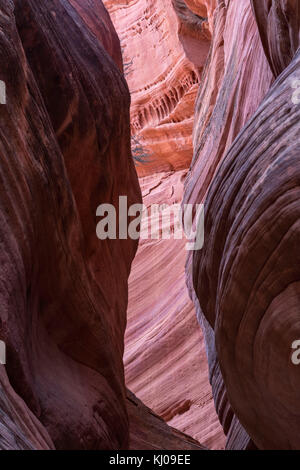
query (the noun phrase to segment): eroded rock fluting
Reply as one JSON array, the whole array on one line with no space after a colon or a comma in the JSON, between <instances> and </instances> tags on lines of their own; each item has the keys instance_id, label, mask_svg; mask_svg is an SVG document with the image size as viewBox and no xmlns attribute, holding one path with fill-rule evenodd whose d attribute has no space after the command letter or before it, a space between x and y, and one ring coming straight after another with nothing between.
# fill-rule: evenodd
<instances>
[{"instance_id":1,"label":"eroded rock fluting","mask_svg":"<svg viewBox=\"0 0 300 470\"><path fill-rule=\"evenodd\" d=\"M297 169L299 157L299 107L291 104L292 89L290 80L299 76L299 53L292 64L277 81L256 115L241 135L219 171L208 198L207 207L207 229L210 233L206 253L193 268L200 273L195 278L195 286L207 317L215 328L218 352L230 400L253 439L262 448L299 448L298 430L299 422L299 411L296 397L298 393L299 377L297 369L291 362L291 344L300 336L298 315L299 299L298 243L299 231L299 198ZM218 273L218 282L215 274L208 283L203 281L210 275L207 269L209 265ZM280 140L275 133L280 131ZM210 217L214 218L213 228ZM232 299L226 304L228 298Z\"/></svg>"},{"instance_id":2,"label":"eroded rock fluting","mask_svg":"<svg viewBox=\"0 0 300 470\"><path fill-rule=\"evenodd\" d=\"M299 449L300 410L298 402L299 368L292 359L292 344L300 338L299 306L300 292L299 264L300 196L299 139L300 98L299 1L289 0L104 0L120 32L121 44L102 0L26 0L2 0L0 7L0 345L6 344L6 365L0 365L0 449L203 449L198 440L212 448L223 448L224 436L213 407L212 397L230 449ZM140 182L146 207L158 204L162 213L169 206L205 203L205 240L203 249L189 253L186 264L185 239L142 238L137 256L137 239L98 240L96 208L102 203L112 203L118 211L119 196L126 196L128 205L141 202ZM131 153L135 141L145 150L138 180ZM126 390L123 358L128 296L128 278L135 255L129 286L128 324L125 353L126 381L139 398ZM212 393L208 382L204 348L207 354ZM188 299L185 276L192 301Z\"/></svg>"},{"instance_id":3,"label":"eroded rock fluting","mask_svg":"<svg viewBox=\"0 0 300 470\"><path fill-rule=\"evenodd\" d=\"M159 172L185 169L191 158L193 118L193 107L198 88L200 73L203 67L209 50L211 36L207 19L197 16L188 9L183 0L137 0L124 1L106 0L104 2L110 13L120 39L125 65L124 70L129 86L132 100L131 113L131 122L132 132L143 144L149 155L147 165L141 165L138 170L140 176Z\"/></svg>"}]
</instances>

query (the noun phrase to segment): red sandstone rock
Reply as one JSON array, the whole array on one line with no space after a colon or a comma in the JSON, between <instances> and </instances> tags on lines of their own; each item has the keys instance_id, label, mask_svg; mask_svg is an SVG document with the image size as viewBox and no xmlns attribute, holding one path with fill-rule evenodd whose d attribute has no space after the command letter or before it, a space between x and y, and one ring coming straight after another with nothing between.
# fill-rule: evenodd
<instances>
[{"instance_id":1,"label":"red sandstone rock","mask_svg":"<svg viewBox=\"0 0 300 470\"><path fill-rule=\"evenodd\" d=\"M239 132L253 114L264 96L268 90L272 80L272 75L261 44L258 30L248 0L242 0L236 1L232 0L225 5L224 1L219 1L215 11L212 48L204 73L196 104L194 130L194 156L185 185L184 203L200 203L204 201L207 191L216 171L225 155ZM227 448L244 448L251 444L245 435L245 431L238 425L228 401L215 350L214 332L204 319L197 297L194 292L192 282L192 276L196 269L192 267L193 258L191 253L187 261L187 280L190 292L196 306L198 319L204 330L207 347L211 382L217 411L221 422L228 437ZM202 308L202 300L199 296L200 303Z\"/></svg>"},{"instance_id":2,"label":"red sandstone rock","mask_svg":"<svg viewBox=\"0 0 300 470\"><path fill-rule=\"evenodd\" d=\"M96 207L102 202L116 203L118 195L128 195L129 204L140 201L140 192L130 152L129 113L129 93L124 79L106 52L118 63L120 56L118 40L111 23L100 1L93 1L93 11L78 0L54 0L43 3L15 1L15 11L21 42L16 31L11 1L7 0L0 6L0 50L5 50L7 61L2 68L0 77L7 85L7 105L0 107L0 175L2 183L0 198L1 240L0 336L7 344L7 365L0 368L0 448L5 449L105 449L134 448L203 449L196 441L171 428L136 399L125 397L122 356L127 299L127 278L136 247L136 241L99 242L96 238ZM127 408L130 422L130 445L128 419Z\"/></svg>"},{"instance_id":3,"label":"red sandstone rock","mask_svg":"<svg viewBox=\"0 0 300 470\"><path fill-rule=\"evenodd\" d=\"M246 448L251 444L240 424L238 418L256 445L262 449L299 449L298 429L299 425L299 410L297 396L299 374L291 361L291 344L300 334L297 317L299 276L297 272L299 250L296 243L299 223L297 175L299 132L299 108L292 100L294 89L291 84L299 77L299 54L291 61L296 42L298 10L290 1L285 4L289 15L281 23L283 2L268 2L272 13L268 19L258 14L267 2L254 2L263 41L271 65L276 75L289 65L275 83L252 118L248 120L270 84L270 77L261 55L259 67L257 48L253 49L253 41L243 31L237 10L246 6L244 2L231 2L227 11L228 25L233 17L239 28L239 33L246 42L234 40L231 27L226 56L231 67L220 83L226 93L212 94L215 113L203 105L204 90L199 97L198 118L195 129L195 154L187 187L186 200L202 201L212 178L215 173L206 201L205 247L201 252L196 252L188 264L189 285L192 269L196 296L191 287L196 305L199 299L198 316L205 329L213 388L219 415L228 434L228 448ZM239 112L236 118L234 102L238 94L230 89L236 83L243 92L239 101ZM243 64L241 57L237 60L236 43L245 58L249 42L248 64ZM207 143L212 132L217 151L211 152ZM245 25L251 20L246 12L240 17ZM208 76L219 68L208 65ZM231 135L235 136L240 131L233 145ZM221 109L223 121L219 128ZM214 343L214 330L216 335L216 353ZM251 65L256 53L256 65ZM238 70L233 77L232 70Z\"/></svg>"},{"instance_id":4,"label":"red sandstone rock","mask_svg":"<svg viewBox=\"0 0 300 470\"><path fill-rule=\"evenodd\" d=\"M123 63L119 40L119 39L114 28L110 17L102 2L98 0L89 0L89 2L84 2L81 0L69 0L70 4L76 9L91 31L97 38L121 70L123 72Z\"/></svg>"},{"instance_id":5,"label":"red sandstone rock","mask_svg":"<svg viewBox=\"0 0 300 470\"><path fill-rule=\"evenodd\" d=\"M150 154L147 162L137 167L144 196L144 204L180 204L182 197L182 186L192 154L192 134L194 102L198 86L198 78L193 85L189 77L198 77L208 54L211 39L210 26L206 19L200 18L190 11L182 0L158 2L130 1L125 3L107 0L105 3L111 14L120 37L124 53L125 71L132 97L131 113L134 132L143 137L142 144ZM211 448L224 448L224 435L218 423L214 409L208 380L203 339L196 321L194 309L187 292L184 278L185 250L185 240L140 240L140 246L134 262L129 284L128 324L125 340L125 365L127 386L148 406L172 425L189 434ZM209 15L204 5L204 18L212 15L212 4L204 3L209 7Z\"/></svg>"},{"instance_id":6,"label":"red sandstone rock","mask_svg":"<svg viewBox=\"0 0 300 470\"><path fill-rule=\"evenodd\" d=\"M27 63L15 26L11 1L1 3L1 50L5 52L6 61L1 69L1 78L7 85L7 104L0 107L1 196L0 201L1 235L1 337L7 344L7 363L5 367L9 380L1 388L1 402L5 403L3 423L10 434L12 419L17 428L14 438L24 447L52 447L43 425L47 430L56 448L93 449L125 448L128 442L128 421L126 409L122 358L127 299L127 277L137 242L115 243L114 247L102 244L96 238L95 208L102 201L113 202L119 191L128 195L130 200L139 202L140 193L130 154L129 123L129 97L126 85L117 68L73 8L67 2L54 0L41 3L15 1L15 12L21 37L35 77ZM102 276L96 270L96 254L102 263ZM10 385L26 404L14 396ZM8 435L2 446L7 448ZM98 83L105 83L107 87L98 87ZM114 126L119 130L112 134Z\"/></svg>"},{"instance_id":7,"label":"red sandstone rock","mask_svg":"<svg viewBox=\"0 0 300 470\"><path fill-rule=\"evenodd\" d=\"M128 88L118 69L122 69L118 39L101 1L92 0L92 10L79 0L52 0L44 4L15 0L15 11L21 43L15 25L11 0L3 0L0 9L0 47L6 58L0 73L0 80L6 81L8 102L0 107L0 223L1 239L0 336L7 344L7 366L0 369L0 448L45 449L51 448L106 449L203 449L196 441L172 428L125 389L122 358L127 298L127 279L136 248L135 241L99 242L95 235L95 208L102 202L116 203L119 195L128 194L129 204L140 201L140 193L130 153ZM296 1L252 1L257 27L247 1L164 0L162 7L155 1L146 9L141 1L127 3L131 28L123 33L127 41L139 34L141 42L130 56L146 65L144 72L128 81L135 95L132 108L133 128L152 151L152 161L140 171L145 203L179 203L191 145L192 108L199 75L213 34L212 47L197 100L194 139L194 157L186 184L184 202L195 203L206 201L205 247L187 261L187 280L205 336L211 382L218 415L228 438L226 448L299 449L299 376L291 358L293 341L300 338L298 315L300 287L299 272L299 107L293 99L293 84L300 76L299 31L299 10ZM165 420L213 447L221 447L222 435L216 421L207 382L202 338L184 287L184 241L141 242L131 275L129 313L125 357L127 382ZM155 24L161 68L154 83L146 82L153 64L141 44L145 43ZM107 2L114 16L118 14L122 0ZM173 91L180 82L177 101L172 102ZM265 98L273 78L269 67L278 78ZM135 24L136 14L141 16L141 23ZM179 146L172 152L174 139ZM161 16L163 6L169 15Z\"/></svg>"},{"instance_id":8,"label":"red sandstone rock","mask_svg":"<svg viewBox=\"0 0 300 470\"><path fill-rule=\"evenodd\" d=\"M8 380L4 366L0 366L0 450L32 450L36 449L41 450L47 449L49 450L55 448L47 432L35 416L30 411L23 401L13 390Z\"/></svg>"},{"instance_id":9,"label":"red sandstone rock","mask_svg":"<svg viewBox=\"0 0 300 470\"><path fill-rule=\"evenodd\" d=\"M16 2L16 15L19 32L26 53L41 92L62 152L83 228L85 253L92 273L98 283L109 312L111 326L115 340L115 346L121 358L123 351L123 338L126 320L127 296L127 281L131 262L135 253L137 242L129 239L117 242L113 240L99 241L95 229L97 223L96 214L97 207L102 203L110 203L117 207L120 195L128 195L128 206L140 201L140 192L130 152L129 117L129 97L127 84L94 35L68 1L52 0L51 4L27 2L25 7L21 0ZM116 40L116 48L118 44L116 34L112 33L111 38ZM61 37L61 47L56 37ZM93 29L99 26L97 21Z\"/></svg>"},{"instance_id":10,"label":"red sandstone rock","mask_svg":"<svg viewBox=\"0 0 300 470\"><path fill-rule=\"evenodd\" d=\"M208 195L206 207L206 226L207 242L205 250L194 258L194 285L204 312L215 330L218 355L230 402L248 432L260 449L299 449L299 419L300 413L298 401L299 372L291 360L293 340L300 338L300 327L298 319L299 303L299 205L299 127L300 107L292 102L292 81L300 78L300 57L299 50L291 63L276 81L253 117L240 134L225 158L213 182Z\"/></svg>"},{"instance_id":11,"label":"red sandstone rock","mask_svg":"<svg viewBox=\"0 0 300 470\"><path fill-rule=\"evenodd\" d=\"M148 406L172 426L190 435L209 448L224 448L224 435L220 426L214 409L208 377L207 366L203 338L197 322L193 305L189 298L185 283L184 269L186 254L185 245L187 240L174 240L172 235L170 239L162 240L143 239L146 231L144 227L138 251L132 267L132 271L129 281L128 323L125 338L125 350L124 361L127 386ZM140 179L144 204L150 209L152 204L181 204L183 185L185 171L171 173L158 173ZM161 215L167 223L167 209Z\"/></svg>"}]
</instances>

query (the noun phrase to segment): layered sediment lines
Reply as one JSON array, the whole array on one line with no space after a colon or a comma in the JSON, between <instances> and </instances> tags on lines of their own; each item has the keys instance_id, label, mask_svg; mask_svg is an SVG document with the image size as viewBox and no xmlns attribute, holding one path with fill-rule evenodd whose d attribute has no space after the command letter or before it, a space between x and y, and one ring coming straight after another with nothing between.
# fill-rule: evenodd
<instances>
[{"instance_id":1,"label":"layered sediment lines","mask_svg":"<svg viewBox=\"0 0 300 470\"><path fill-rule=\"evenodd\" d=\"M194 283L205 315L215 330L218 355L230 402L255 444L262 449L298 449L300 444L298 435L300 410L298 405L299 375L297 368L291 360L293 342L300 337L299 312L299 254L298 243L300 226L299 201L299 106L292 103L292 81L300 76L300 57L298 52L292 62L276 81L255 115L241 133L226 158L218 173L210 190L207 201L207 220L206 231L210 234L205 252L194 258Z\"/></svg>"},{"instance_id":2,"label":"layered sediment lines","mask_svg":"<svg viewBox=\"0 0 300 470\"><path fill-rule=\"evenodd\" d=\"M206 337L212 384L218 413L228 436L227 448L294 449L299 448L299 407L296 397L299 386L299 374L291 359L293 341L300 337L298 314L299 308L299 251L296 241L299 237L299 116L299 102L295 84L300 78L299 43L299 2L261 1L253 0L253 17L247 2L227 2L227 7L220 1L215 25L222 24L219 48L225 49L223 64L230 63L230 69L219 77L217 91L210 92L211 100L206 102L207 85L199 92L194 137L194 158L186 185L185 200L201 202L205 197L205 244L203 250L189 257L187 268L188 281ZM217 68L209 63L205 77L209 79ZM217 46L218 33L214 34L214 40ZM226 39L226 26L231 25ZM261 35L262 46L260 47L258 31ZM266 60L261 53L262 47L266 54ZM276 79L274 84L270 70Z\"/></svg>"},{"instance_id":3,"label":"layered sediment lines","mask_svg":"<svg viewBox=\"0 0 300 470\"><path fill-rule=\"evenodd\" d=\"M148 157L147 165L140 165L137 170L140 176L161 171L170 171L186 168L192 157L192 147L193 109L201 71L205 62L210 47L210 34L207 19L197 16L188 9L182 0L153 0L149 2L142 0L130 0L129 2L104 0L109 11L120 38L123 53L125 75L129 85L132 100L131 111L131 122L132 132L142 144Z\"/></svg>"},{"instance_id":4,"label":"layered sediment lines","mask_svg":"<svg viewBox=\"0 0 300 470\"><path fill-rule=\"evenodd\" d=\"M299 372L292 360L292 344L300 338L299 307L300 290L299 267L299 141L300 25L299 2L293 0L178 0L123 0L105 1L119 29L125 63L123 68L119 40L101 0L50 0L46 2L2 0L0 8L0 54L3 59L0 80L6 84L6 104L0 104L0 338L7 346L6 366L0 366L0 449L195 449L224 447L224 436L213 407L208 372L217 413L227 437L227 449L299 449ZM149 160L138 168L145 206L166 204L156 212L156 222L182 203L195 204L205 202L205 242L202 250L187 253L183 235L174 239L175 223L171 224L171 236L148 239L144 228L130 278L124 373L123 355L129 276L138 241L96 239L96 209L102 202L118 206L119 195L127 196L129 205L141 202L141 193L131 154L131 132ZM132 100L131 111L129 91L122 70L128 79ZM127 384L140 398L125 389L125 377ZM191 298L185 288L185 274ZM194 118L193 107L198 88ZM203 334L196 321L195 309Z\"/></svg>"},{"instance_id":5,"label":"layered sediment lines","mask_svg":"<svg viewBox=\"0 0 300 470\"><path fill-rule=\"evenodd\" d=\"M264 53L255 19L250 4L247 0L240 1L218 2L214 15L214 21L213 40L209 58L203 76L196 103L193 141L194 147L194 157L185 184L184 203L203 203L212 180L222 160L239 132L255 111L269 88L273 78L269 65ZM194 293L192 280L194 275L193 258L199 254L188 254L186 269L189 291L196 307L198 319L203 329L207 347L211 383L217 411L224 430L228 437L227 448L246 448L252 445L243 429L234 415L227 396L215 349L215 342L214 333L204 317L201 308L201 298ZM206 250L206 240L202 251Z\"/></svg>"},{"instance_id":6,"label":"layered sediment lines","mask_svg":"<svg viewBox=\"0 0 300 470\"><path fill-rule=\"evenodd\" d=\"M160 417L154 414L152 410L147 407L134 395L130 392L127 393L127 404L130 426L130 449L135 450L205 450L207 449L189 436L166 424L166 422Z\"/></svg>"},{"instance_id":7,"label":"layered sediment lines","mask_svg":"<svg viewBox=\"0 0 300 470\"><path fill-rule=\"evenodd\" d=\"M172 426L190 435L209 448L222 448L224 444L224 436L215 412L209 384L203 337L197 322L193 305L189 298L185 283L184 270L187 242L181 230L175 230L178 239L174 239L174 215L182 199L183 183L186 171L169 173L160 173L140 179L144 205L148 208L148 215L155 209L155 203L159 207L148 225L144 224L138 251L132 267L132 271L129 281L128 323L125 338L125 350L124 361L127 386L137 394L139 398ZM171 219L170 239L149 239L150 229L159 226L166 231Z\"/></svg>"}]
</instances>

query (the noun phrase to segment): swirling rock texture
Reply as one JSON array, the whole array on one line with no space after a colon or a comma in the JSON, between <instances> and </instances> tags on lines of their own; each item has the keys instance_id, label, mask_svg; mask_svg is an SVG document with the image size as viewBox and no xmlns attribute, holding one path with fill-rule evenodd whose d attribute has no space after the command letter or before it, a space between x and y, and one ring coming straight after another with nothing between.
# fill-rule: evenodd
<instances>
[{"instance_id":1,"label":"swirling rock texture","mask_svg":"<svg viewBox=\"0 0 300 470\"><path fill-rule=\"evenodd\" d=\"M189 9L183 1L144 1L114 1L106 0L105 3L109 10L121 40L125 65L124 69L132 97L131 113L132 131L140 139L148 155L145 162L137 167L145 206L149 209L154 204L180 205L183 194L183 183L192 155L192 129L194 117L194 103L199 85L198 81L210 46L212 25L207 20L207 6L212 17L212 6L207 2L202 2L201 12L197 10L198 16ZM195 311L186 288L184 269L186 254L184 239L148 240L142 235L138 252L133 264L129 285L128 323L126 332L124 360L127 386L147 405L171 425L190 435L209 448L224 448L224 435L215 412L208 377L207 364L203 339L196 321Z\"/></svg>"},{"instance_id":2,"label":"swirling rock texture","mask_svg":"<svg viewBox=\"0 0 300 470\"><path fill-rule=\"evenodd\" d=\"M248 0L218 2L214 15L214 25L213 40L209 58L204 72L195 107L194 142L194 157L185 184L184 203L200 203L204 201L209 186L218 166L240 130L255 111L269 88L273 78L262 47L257 26ZM227 448L246 448L252 445L247 435L236 419L229 403L216 355L214 334L203 316L197 296L194 292L192 281L193 273L192 261L193 255L189 254L186 267L188 288L196 306L198 319L204 331L208 356L211 383L217 411L224 430L228 437Z\"/></svg>"},{"instance_id":3,"label":"swirling rock texture","mask_svg":"<svg viewBox=\"0 0 300 470\"><path fill-rule=\"evenodd\" d=\"M122 356L127 302L127 280L137 241L100 242L96 237L96 207L102 202L116 203L119 194L128 195L129 204L141 201L140 190L130 151L129 102L128 88L119 70L122 66L118 39L108 15L100 1L94 3L93 17L84 2L59 0L44 2L2 0L0 8L0 51L5 60L2 64L0 78L6 85L7 104L0 107L1 195L0 199L1 239L0 301L1 309L0 336L7 346L7 364L0 369L0 446L4 449L115 449L132 447L130 437L139 426L134 412L130 411L131 424L129 428ZM177 435L166 424L164 430L165 439L187 448L186 437ZM147 426L149 411L141 406L137 417L145 416L145 433L163 427L155 422ZM198 444L190 440L190 447Z\"/></svg>"},{"instance_id":4,"label":"swirling rock texture","mask_svg":"<svg viewBox=\"0 0 300 470\"><path fill-rule=\"evenodd\" d=\"M296 240L299 236L299 123L300 111L298 101L294 96L296 83L300 77L299 33L299 1L260 1L252 0L252 7L258 25L257 30L247 2L220 2L216 11L216 28L220 19L231 27L229 36L224 35L220 46L226 48L225 63L230 59L229 75L222 76L212 102L206 102L207 85L200 91L197 102L194 140L195 154L186 186L185 200L202 201L208 189L205 206L205 244L202 252L195 252L187 264L188 282L197 307L198 318L203 325L206 337L212 384L218 412L228 436L227 448L299 449L299 408L297 399L300 375L291 361L291 346L293 341L299 338L299 250ZM237 22L240 41L234 40L232 17ZM258 41L258 30L268 63L264 60ZM209 64L203 83L207 84L211 70ZM274 84L266 63L277 79ZM212 152L211 133L216 150ZM235 117L239 105L239 119ZM253 48L254 40L258 47Z\"/></svg>"},{"instance_id":5,"label":"swirling rock texture","mask_svg":"<svg viewBox=\"0 0 300 470\"><path fill-rule=\"evenodd\" d=\"M299 39L300 5L298 0L279 0L265 1L251 0L252 5L264 48L267 57L274 75L277 76L289 65L295 54L299 46Z\"/></svg>"},{"instance_id":6,"label":"swirling rock texture","mask_svg":"<svg viewBox=\"0 0 300 470\"><path fill-rule=\"evenodd\" d=\"M127 241L108 247L95 240L95 212L97 203L117 198L116 184L134 201L140 201L140 192L130 153L129 122L129 94L125 83L117 67L69 3L64 1L38 2L15 2L15 13L12 2L1 2L1 50L6 59L1 71L1 78L7 85L7 105L1 106L1 318L1 337L7 344L7 364L5 368L9 381L4 382L4 400L13 397L10 415L22 412L22 398L26 405L21 431L30 423L31 443L36 442L37 425L32 412L49 434L56 448L120 448L128 446L128 424L122 360L127 298L127 277L137 242ZM101 284L94 253L95 249L102 260L103 280ZM122 169L122 184L118 180L121 176L112 170L117 167ZM14 398L8 383L20 397L19 402ZM111 133L115 126L119 130L112 140ZM16 29L14 13L22 41L22 46ZM44 442L52 445L45 430ZM96 85L103 82L107 84L106 89ZM111 297L108 291L108 277L111 291ZM83 154L79 141L85 146ZM111 266L118 265L113 273Z\"/></svg>"},{"instance_id":7,"label":"swirling rock texture","mask_svg":"<svg viewBox=\"0 0 300 470\"><path fill-rule=\"evenodd\" d=\"M184 203L196 203L203 202L208 188L218 166L237 134L256 109L271 84L272 76L260 42L258 31L248 0L237 2L218 2L214 15L214 26L213 41L209 59L206 66L196 104L194 132L194 156L186 181ZM193 271L192 262L193 256L189 255L186 268L189 290L196 306L198 319L204 331L208 356L211 383L217 411L225 432L228 436L227 448L246 448L252 445L247 435L234 415L228 400L215 349L215 340L213 332L203 316L197 297L194 292L192 282Z\"/></svg>"}]
</instances>

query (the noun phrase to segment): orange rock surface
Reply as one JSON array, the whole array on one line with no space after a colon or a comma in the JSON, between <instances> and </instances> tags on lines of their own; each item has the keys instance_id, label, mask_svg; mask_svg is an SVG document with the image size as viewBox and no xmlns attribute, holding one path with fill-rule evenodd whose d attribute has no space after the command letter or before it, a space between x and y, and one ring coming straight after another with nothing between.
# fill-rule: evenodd
<instances>
[{"instance_id":1,"label":"orange rock surface","mask_svg":"<svg viewBox=\"0 0 300 470\"><path fill-rule=\"evenodd\" d=\"M299 265L300 205L299 125L300 113L300 12L298 0L104 0L119 33L121 45L110 17L101 0L26 0L2 0L0 7L0 184L0 346L6 345L6 364L0 365L0 449L152 449L161 450L248 449L300 449L299 373L293 355L294 344L300 337L299 309L300 289ZM130 205L142 202L155 213L150 222L160 225L160 231L149 238L147 225L142 225L140 244L134 239L97 239L97 207L104 202L118 207L119 197L126 195ZM204 247L200 250L188 251L184 234L168 211L178 212L182 204L205 204Z\"/></svg>"},{"instance_id":2,"label":"orange rock surface","mask_svg":"<svg viewBox=\"0 0 300 470\"><path fill-rule=\"evenodd\" d=\"M193 109L201 71L207 56L210 44L210 33L207 21L191 13L182 0L153 0L149 1L141 0L117 1L105 0L105 4L109 10L120 39L125 64L125 73L131 93L131 121L132 131L142 142L149 157L147 165L140 165L137 170L140 176L161 171L171 171L186 168L191 160L192 152Z\"/></svg>"},{"instance_id":3,"label":"orange rock surface","mask_svg":"<svg viewBox=\"0 0 300 470\"><path fill-rule=\"evenodd\" d=\"M134 202L140 201L140 191L130 152L129 119L129 96L126 84L118 68L68 1L35 2L30 0L25 3L16 0L14 11L9 1L1 3L1 49L6 51L5 67L1 68L1 79L6 83L7 103L0 109L1 149L1 284L0 293L1 315L1 340L5 341L7 349L6 373L9 379L3 382L3 401L11 400L12 404L6 407L9 418L14 413L20 419L15 422L33 446L54 446L58 449L99 449L122 448L128 446L129 434L122 358L127 302L127 278L137 243L131 240L115 243L113 248L100 242L96 237L95 222L96 207L100 202L114 201L121 189ZM101 283L96 258L100 258L105 274ZM120 133L111 138L111 125L118 127ZM118 46L118 39L110 23L112 37ZM95 85L106 81L107 87L101 89ZM10 388L20 397L17 401ZM112 171L117 166L120 171Z\"/></svg>"}]
</instances>

